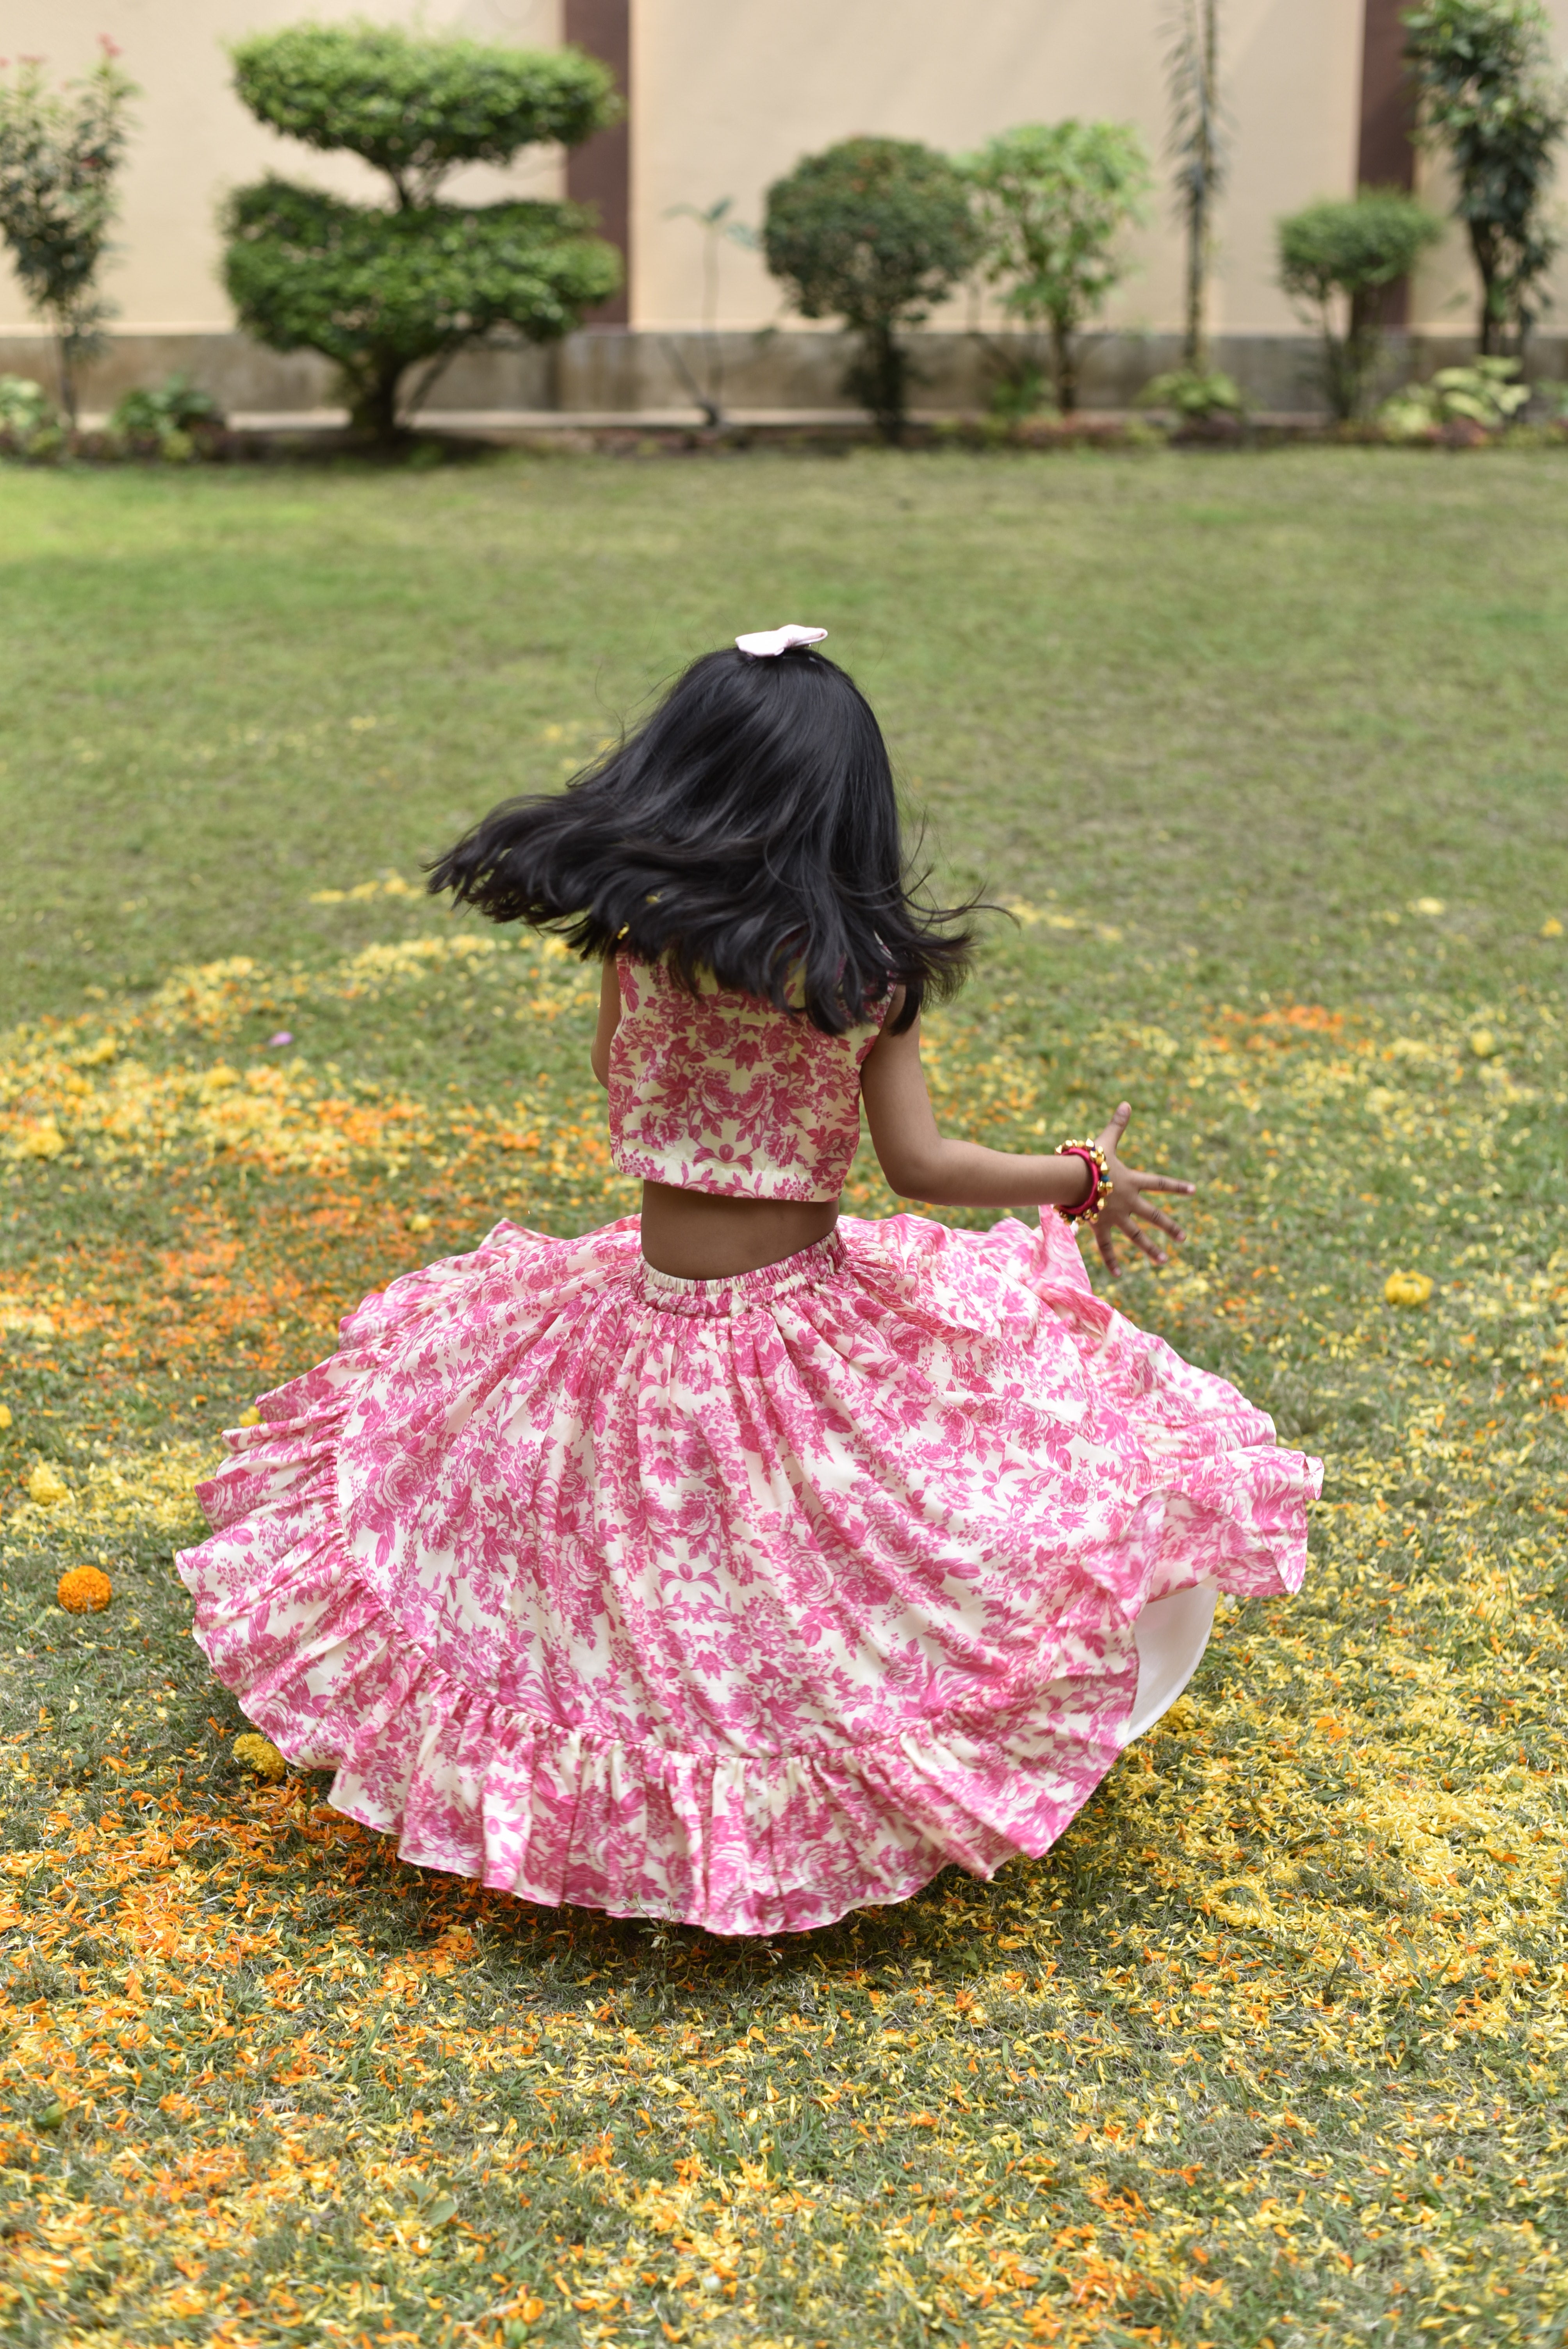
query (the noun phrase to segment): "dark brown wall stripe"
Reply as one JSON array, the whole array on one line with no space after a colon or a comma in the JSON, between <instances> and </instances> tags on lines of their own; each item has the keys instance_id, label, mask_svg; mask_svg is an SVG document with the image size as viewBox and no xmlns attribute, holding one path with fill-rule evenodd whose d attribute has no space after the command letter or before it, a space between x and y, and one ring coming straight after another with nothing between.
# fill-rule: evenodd
<instances>
[{"instance_id":1,"label":"dark brown wall stripe","mask_svg":"<svg viewBox=\"0 0 1568 2349\"><path fill-rule=\"evenodd\" d=\"M570 200L593 205L598 212L602 233L620 249L627 270L621 293L588 315L585 323L601 326L624 326L629 322L632 256L630 160L631 55L630 0L564 0L564 35L566 41L603 60L612 68L627 106L627 115L615 129L600 133L568 155L567 191Z\"/></svg>"},{"instance_id":2,"label":"dark brown wall stripe","mask_svg":"<svg viewBox=\"0 0 1568 2349\"><path fill-rule=\"evenodd\" d=\"M1360 117L1357 172L1358 184L1413 188L1415 172L1414 115L1409 86L1403 61L1403 28L1399 17L1408 0L1365 0ZM1383 311L1386 325L1404 326L1408 315L1408 283L1402 281L1386 290Z\"/></svg>"}]
</instances>

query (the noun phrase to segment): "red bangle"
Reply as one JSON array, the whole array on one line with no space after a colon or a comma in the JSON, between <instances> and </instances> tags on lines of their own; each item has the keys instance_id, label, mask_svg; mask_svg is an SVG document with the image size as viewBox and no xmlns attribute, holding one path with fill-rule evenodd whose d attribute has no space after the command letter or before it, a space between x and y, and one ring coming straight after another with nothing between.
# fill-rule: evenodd
<instances>
[{"instance_id":1,"label":"red bangle","mask_svg":"<svg viewBox=\"0 0 1568 2349\"><path fill-rule=\"evenodd\" d=\"M1099 1145L1091 1142L1064 1141L1058 1144L1057 1154L1078 1157L1088 1167L1091 1176L1090 1190L1083 1201L1075 1206L1060 1206L1057 1211L1069 1224L1094 1223L1113 1186L1108 1174L1106 1155Z\"/></svg>"}]
</instances>

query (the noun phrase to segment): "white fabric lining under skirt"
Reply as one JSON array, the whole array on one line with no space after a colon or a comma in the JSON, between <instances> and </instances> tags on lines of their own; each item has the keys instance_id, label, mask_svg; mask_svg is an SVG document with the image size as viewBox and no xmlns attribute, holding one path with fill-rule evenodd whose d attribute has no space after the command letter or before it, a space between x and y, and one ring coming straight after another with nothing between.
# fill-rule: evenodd
<instances>
[{"instance_id":1,"label":"white fabric lining under skirt","mask_svg":"<svg viewBox=\"0 0 1568 2349\"><path fill-rule=\"evenodd\" d=\"M1133 1626L1139 1663L1139 1688L1127 1733L1128 1742L1143 1735L1170 1709L1190 1682L1206 1649L1217 1606L1218 1589L1213 1583L1199 1583L1148 1602Z\"/></svg>"}]
</instances>

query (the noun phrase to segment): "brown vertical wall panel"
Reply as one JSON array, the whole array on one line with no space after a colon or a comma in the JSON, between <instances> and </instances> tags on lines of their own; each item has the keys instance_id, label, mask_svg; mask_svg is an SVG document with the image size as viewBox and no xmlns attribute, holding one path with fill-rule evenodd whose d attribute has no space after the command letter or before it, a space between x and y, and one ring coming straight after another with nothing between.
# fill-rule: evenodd
<instances>
[{"instance_id":1,"label":"brown vertical wall panel","mask_svg":"<svg viewBox=\"0 0 1568 2349\"><path fill-rule=\"evenodd\" d=\"M1413 188L1415 176L1414 112L1408 79L1404 65L1401 14L1409 0L1365 0L1359 138L1357 171L1358 184ZM1408 281L1402 281L1386 289L1383 308L1384 322L1393 326L1407 324L1408 311Z\"/></svg>"},{"instance_id":2,"label":"brown vertical wall panel","mask_svg":"<svg viewBox=\"0 0 1568 2349\"><path fill-rule=\"evenodd\" d=\"M1408 0L1366 0L1364 27L1359 145L1357 171L1359 183L1411 188L1414 183L1414 109L1403 57L1404 33L1400 19Z\"/></svg>"},{"instance_id":3,"label":"brown vertical wall panel","mask_svg":"<svg viewBox=\"0 0 1568 2349\"><path fill-rule=\"evenodd\" d=\"M600 133L570 152L567 160L567 192L570 200L593 205L598 212L602 234L620 249L626 270L622 289L614 298L587 315L587 325L622 327L629 323L632 256L630 150L631 66L630 0L564 0L563 29L566 41L601 59L612 68L628 110L617 127Z\"/></svg>"}]
</instances>

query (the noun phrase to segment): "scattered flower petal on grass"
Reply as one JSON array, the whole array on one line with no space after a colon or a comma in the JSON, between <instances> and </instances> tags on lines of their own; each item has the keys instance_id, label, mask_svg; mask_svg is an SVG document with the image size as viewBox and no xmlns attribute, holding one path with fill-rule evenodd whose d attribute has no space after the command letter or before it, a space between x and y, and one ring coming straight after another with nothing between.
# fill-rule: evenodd
<instances>
[{"instance_id":1,"label":"scattered flower petal on grass","mask_svg":"<svg viewBox=\"0 0 1568 2349\"><path fill-rule=\"evenodd\" d=\"M322 1082L273 1063L267 1122L217 1150L222 1041L273 1000L407 1009L445 973L586 1041L593 984L564 954L417 938L363 950L309 976L237 958L0 1046L0 1114L48 1115L129 1203L155 1198L176 1243L127 1238L119 1218L8 1273L15 1376L32 1380L69 1489L51 1505L7 1495L3 1566L37 1685L5 1765L0 1911L12 1956L0 2075L0 2218L10 2225L0 2327L33 2323L144 2349L197 2337L261 2349L303 2339L502 2349L513 2332L577 2349L676 2337L708 2348L903 2337L912 2323L975 2349L1239 2341L1264 2306L1315 2349L1397 2319L1431 2349L1508 2340L1520 2305L1544 2340L1568 2318L1568 2259L1542 2217L1568 2189L1555 2104L1568 2063L1560 1932L1564 1884L1561 1465L1568 1442L1568 1251L1543 1208L1485 1204L1532 1124L1551 1130L1565 1088L1555 996L1506 998L1507 1058L1478 1059L1467 1039L1505 1006L1401 1000L1396 1019L1323 1003L1173 1001L1157 1026L1103 1019L1050 1075L986 982L931 1021L932 1088L943 1117L1005 1147L1055 1126L1061 1089L1136 1099L1151 1160L1177 1167L1222 1133L1182 1260L1128 1279L1117 1303L1245 1385L1331 1463L1301 1604L1223 1609L1194 1688L1126 1758L1053 1852L979 1885L951 1870L913 1900L770 1949L524 1903L416 1870L328 1805L314 1773L234 1768L246 1730L192 1651L168 1550L194 1533L191 1491L213 1448L146 1417L202 1392L237 1406L330 1351L337 1315L407 1265L418 1216L464 1246L500 1211L565 1234L634 1203L603 1155L603 1098L572 1074L500 1104ZM68 1556L114 1559L114 1640L90 1617L30 1629ZM1420 1315L1385 1312L1368 1268L1439 1257L1449 1268ZM5 1177L29 1201L76 1170L14 1160ZM860 1158L850 1204L891 1212L874 1162ZM87 1410L127 1414L86 1442Z\"/></svg>"},{"instance_id":2,"label":"scattered flower petal on grass","mask_svg":"<svg viewBox=\"0 0 1568 2349\"><path fill-rule=\"evenodd\" d=\"M1431 1277L1409 1271L1396 1271L1387 1277L1384 1288L1385 1299L1390 1304L1402 1307L1418 1307L1429 1303L1434 1292L1434 1282Z\"/></svg>"}]
</instances>

